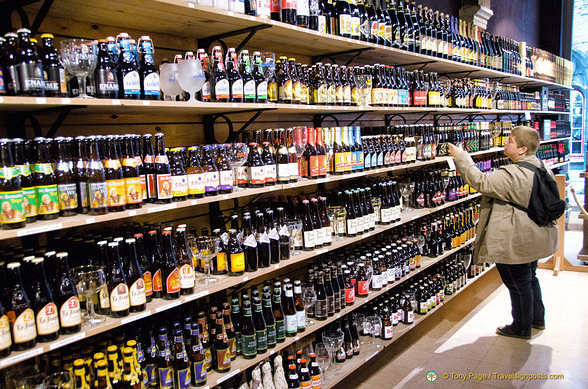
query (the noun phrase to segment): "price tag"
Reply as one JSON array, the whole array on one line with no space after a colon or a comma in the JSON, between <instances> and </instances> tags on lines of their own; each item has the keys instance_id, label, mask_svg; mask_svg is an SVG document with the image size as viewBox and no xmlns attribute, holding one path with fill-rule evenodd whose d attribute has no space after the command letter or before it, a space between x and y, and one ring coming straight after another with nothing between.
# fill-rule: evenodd
<instances>
[{"instance_id":1,"label":"price tag","mask_svg":"<svg viewBox=\"0 0 588 389\"><path fill-rule=\"evenodd\" d=\"M217 385L218 385L236 375L240 372L240 369L237 369L225 375L217 380ZM230 12L231 14L233 13L231 12Z\"/></svg>"},{"instance_id":2,"label":"price tag","mask_svg":"<svg viewBox=\"0 0 588 389\"><path fill-rule=\"evenodd\" d=\"M198 200L192 200L191 203L191 205L197 205L198 204Z\"/></svg>"},{"instance_id":3,"label":"price tag","mask_svg":"<svg viewBox=\"0 0 588 389\"><path fill-rule=\"evenodd\" d=\"M169 303L163 306L156 308L155 311L157 313L173 308L182 304L182 300L178 300L172 303Z\"/></svg>"},{"instance_id":4,"label":"price tag","mask_svg":"<svg viewBox=\"0 0 588 389\"><path fill-rule=\"evenodd\" d=\"M248 276L244 276L242 282L245 282L249 280L249 277Z\"/></svg>"},{"instance_id":5,"label":"price tag","mask_svg":"<svg viewBox=\"0 0 588 389\"><path fill-rule=\"evenodd\" d=\"M337 319L341 317L340 313L339 315L338 313L336 317L337 317Z\"/></svg>"},{"instance_id":6,"label":"price tag","mask_svg":"<svg viewBox=\"0 0 588 389\"><path fill-rule=\"evenodd\" d=\"M375 351L375 352L371 354L371 355L366 358L366 362L373 358L373 357L379 353L379 351Z\"/></svg>"},{"instance_id":7,"label":"price tag","mask_svg":"<svg viewBox=\"0 0 588 389\"><path fill-rule=\"evenodd\" d=\"M150 310L149 310L139 314L130 316L123 319L121 319L121 324L124 325L131 322L136 321L149 316L152 314Z\"/></svg>"},{"instance_id":8,"label":"price tag","mask_svg":"<svg viewBox=\"0 0 588 389\"><path fill-rule=\"evenodd\" d=\"M159 206L148 209L148 213L151 213L164 211L172 209L174 209L178 206L177 205L172 203L173 204L162 205L164 206Z\"/></svg>"},{"instance_id":9,"label":"price tag","mask_svg":"<svg viewBox=\"0 0 588 389\"><path fill-rule=\"evenodd\" d=\"M232 11L228 11L227 14L227 15L232 17L233 15L234 17L234 13Z\"/></svg>"},{"instance_id":10,"label":"price tag","mask_svg":"<svg viewBox=\"0 0 588 389\"><path fill-rule=\"evenodd\" d=\"M88 217L90 218L86 218L86 224L91 224L95 223L95 218L93 217Z\"/></svg>"},{"instance_id":11,"label":"price tag","mask_svg":"<svg viewBox=\"0 0 588 389\"><path fill-rule=\"evenodd\" d=\"M275 352L275 350L271 349L270 350L270 355L273 355Z\"/></svg>"},{"instance_id":12,"label":"price tag","mask_svg":"<svg viewBox=\"0 0 588 389\"><path fill-rule=\"evenodd\" d=\"M36 99L36 103L39 104L45 104L47 103L47 99L43 97L37 97Z\"/></svg>"},{"instance_id":13,"label":"price tag","mask_svg":"<svg viewBox=\"0 0 588 389\"><path fill-rule=\"evenodd\" d=\"M71 104L71 99L69 98L62 98L61 101L62 104Z\"/></svg>"},{"instance_id":14,"label":"price tag","mask_svg":"<svg viewBox=\"0 0 588 389\"><path fill-rule=\"evenodd\" d=\"M121 105L121 100L117 99L114 99L110 102L112 102L112 105Z\"/></svg>"},{"instance_id":15,"label":"price tag","mask_svg":"<svg viewBox=\"0 0 588 389\"><path fill-rule=\"evenodd\" d=\"M50 225L29 229L25 229L17 232L18 237L36 234L42 233L55 230L62 229L64 224L60 223L55 223Z\"/></svg>"},{"instance_id":16,"label":"price tag","mask_svg":"<svg viewBox=\"0 0 588 389\"><path fill-rule=\"evenodd\" d=\"M0 103L1 103L5 102L3 101L3 97L0 96Z\"/></svg>"},{"instance_id":17,"label":"price tag","mask_svg":"<svg viewBox=\"0 0 588 389\"><path fill-rule=\"evenodd\" d=\"M57 342L52 343L49 347L49 350L54 350L63 346L73 343L77 341L85 338L86 336L85 332L80 332L82 333L75 334Z\"/></svg>"},{"instance_id":18,"label":"price tag","mask_svg":"<svg viewBox=\"0 0 588 389\"><path fill-rule=\"evenodd\" d=\"M137 214L135 210L130 210L129 212L128 210L128 215L131 216L136 216L136 214Z\"/></svg>"},{"instance_id":19,"label":"price tag","mask_svg":"<svg viewBox=\"0 0 588 389\"><path fill-rule=\"evenodd\" d=\"M198 299L208 295L209 293L209 291L207 290L203 290L205 291L202 291L193 295L196 298L194 299Z\"/></svg>"},{"instance_id":20,"label":"price tag","mask_svg":"<svg viewBox=\"0 0 588 389\"><path fill-rule=\"evenodd\" d=\"M330 250L327 248L322 248L324 249L317 250L316 254L318 255L323 254L328 252Z\"/></svg>"},{"instance_id":21,"label":"price tag","mask_svg":"<svg viewBox=\"0 0 588 389\"><path fill-rule=\"evenodd\" d=\"M38 347L28 351L21 354L18 354L14 356L9 358L5 358L0 361L0 368L14 364L25 360L41 354L44 352L43 347Z\"/></svg>"},{"instance_id":22,"label":"price tag","mask_svg":"<svg viewBox=\"0 0 588 389\"><path fill-rule=\"evenodd\" d=\"M448 158L447 161L450 170L457 170L456 167L455 162L453 158Z\"/></svg>"},{"instance_id":23,"label":"price tag","mask_svg":"<svg viewBox=\"0 0 588 389\"><path fill-rule=\"evenodd\" d=\"M223 201L224 200L226 200L230 197L229 196L225 194L225 195L222 196Z\"/></svg>"},{"instance_id":24,"label":"price tag","mask_svg":"<svg viewBox=\"0 0 588 389\"><path fill-rule=\"evenodd\" d=\"M525 111L524 114L525 119L526 121L530 121L531 119L531 113L529 111Z\"/></svg>"},{"instance_id":25,"label":"price tag","mask_svg":"<svg viewBox=\"0 0 588 389\"><path fill-rule=\"evenodd\" d=\"M278 269L280 266L281 265L277 264L273 267L276 269Z\"/></svg>"},{"instance_id":26,"label":"price tag","mask_svg":"<svg viewBox=\"0 0 588 389\"><path fill-rule=\"evenodd\" d=\"M143 103L144 106L148 106L151 105L151 102L148 100L144 100Z\"/></svg>"},{"instance_id":27,"label":"price tag","mask_svg":"<svg viewBox=\"0 0 588 389\"><path fill-rule=\"evenodd\" d=\"M294 339L294 341L296 341L300 340L300 337L298 336L297 335Z\"/></svg>"},{"instance_id":28,"label":"price tag","mask_svg":"<svg viewBox=\"0 0 588 389\"><path fill-rule=\"evenodd\" d=\"M191 8L195 8L195 6L193 2L191 1L188 2L188 7Z\"/></svg>"},{"instance_id":29,"label":"price tag","mask_svg":"<svg viewBox=\"0 0 588 389\"><path fill-rule=\"evenodd\" d=\"M232 107L236 107L234 108L238 107L238 103L232 103Z\"/></svg>"}]
</instances>

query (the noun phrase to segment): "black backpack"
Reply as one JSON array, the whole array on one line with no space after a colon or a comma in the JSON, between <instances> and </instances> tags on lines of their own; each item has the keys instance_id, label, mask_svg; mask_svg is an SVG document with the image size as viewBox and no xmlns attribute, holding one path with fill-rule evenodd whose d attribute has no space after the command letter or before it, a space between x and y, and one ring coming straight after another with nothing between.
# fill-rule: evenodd
<instances>
[{"instance_id":1,"label":"black backpack","mask_svg":"<svg viewBox=\"0 0 588 389\"><path fill-rule=\"evenodd\" d=\"M534 176L532 190L530 200L527 208L521 206L513 203L508 203L513 206L526 212L530 219L540 226L548 226L559 218L564 212L566 208L566 202L560 199L558 187L554 179L547 171L542 160L542 167L538 167L528 162L520 162L515 163L534 172Z\"/></svg>"}]
</instances>

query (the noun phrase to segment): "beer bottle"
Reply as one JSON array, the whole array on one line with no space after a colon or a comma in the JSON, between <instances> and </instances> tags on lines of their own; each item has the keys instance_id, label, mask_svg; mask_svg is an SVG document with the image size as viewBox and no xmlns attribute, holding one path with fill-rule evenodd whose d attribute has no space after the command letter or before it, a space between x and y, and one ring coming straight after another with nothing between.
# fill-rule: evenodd
<instances>
[{"instance_id":1,"label":"beer bottle","mask_svg":"<svg viewBox=\"0 0 588 389\"><path fill-rule=\"evenodd\" d=\"M122 165L121 169L125 185L126 209L132 209L141 208L143 199L142 192L141 178L134 151L132 135L128 134L122 138L124 146L124 151L122 157Z\"/></svg>"},{"instance_id":2,"label":"beer bottle","mask_svg":"<svg viewBox=\"0 0 588 389\"><path fill-rule=\"evenodd\" d=\"M188 180L188 198L201 198L204 196L205 188L205 180L203 171L200 165L199 152L200 148L197 146L193 146L188 148L188 153L189 163L186 172Z\"/></svg>"},{"instance_id":3,"label":"beer bottle","mask_svg":"<svg viewBox=\"0 0 588 389\"><path fill-rule=\"evenodd\" d=\"M35 322L35 314L31 306L30 301L23 285L21 274L21 264L17 262L13 262L6 265L7 275L9 286L7 290L9 293L7 302L6 313L10 323L10 329L12 336L12 346L8 345L10 349L16 351L25 350L33 347L36 343L37 332ZM7 340L11 339L5 334L7 328L3 327L3 339L2 350L6 349ZM5 324L4 313L3 316L3 324Z\"/></svg>"},{"instance_id":4,"label":"beer bottle","mask_svg":"<svg viewBox=\"0 0 588 389\"><path fill-rule=\"evenodd\" d=\"M161 298L163 294L161 263L163 263L163 257L160 248L157 230L152 230L148 232L147 255L147 261L150 273L152 278L153 298ZM144 277L145 275L145 269L144 271Z\"/></svg>"},{"instance_id":5,"label":"beer bottle","mask_svg":"<svg viewBox=\"0 0 588 389\"><path fill-rule=\"evenodd\" d=\"M284 184L289 182L290 178L290 172L289 155L288 148L286 142L286 133L284 129L278 129L279 139L279 145L277 146L276 153L277 179L279 184Z\"/></svg>"},{"instance_id":6,"label":"beer bottle","mask_svg":"<svg viewBox=\"0 0 588 389\"><path fill-rule=\"evenodd\" d=\"M96 87L96 98L105 98L114 99L119 97L119 84L116 70L116 66L114 62L111 54L108 49L108 41L104 39L98 40L98 51L96 68L94 72L94 76Z\"/></svg>"},{"instance_id":7,"label":"beer bottle","mask_svg":"<svg viewBox=\"0 0 588 389\"><path fill-rule=\"evenodd\" d=\"M255 142L250 142L249 145L248 161L246 163L248 170L248 179L247 179L249 187L261 187L265 186L265 167L260 155L258 151L259 144Z\"/></svg>"},{"instance_id":8,"label":"beer bottle","mask_svg":"<svg viewBox=\"0 0 588 389\"><path fill-rule=\"evenodd\" d=\"M9 318L5 309L0 301L0 359L10 354L11 350L12 342L10 322Z\"/></svg>"},{"instance_id":9,"label":"beer bottle","mask_svg":"<svg viewBox=\"0 0 588 389\"><path fill-rule=\"evenodd\" d=\"M297 321L297 332L303 332L306 328L306 316L303 302L302 298L302 294L301 281L295 279L294 284L294 298L296 311Z\"/></svg>"},{"instance_id":10,"label":"beer bottle","mask_svg":"<svg viewBox=\"0 0 588 389\"><path fill-rule=\"evenodd\" d=\"M227 152L226 145L223 144L218 146L218 157L216 161L216 165L218 169L220 188L219 193L224 194L233 192L233 186L234 180L233 175L233 171L229 163L227 156Z\"/></svg>"},{"instance_id":11,"label":"beer bottle","mask_svg":"<svg viewBox=\"0 0 588 389\"><path fill-rule=\"evenodd\" d=\"M38 96L45 96L45 84L42 63L38 55L35 43L31 42L31 31L26 28L17 29L18 39L18 43L15 60L18 80L20 81L19 90L19 95Z\"/></svg>"},{"instance_id":12,"label":"beer bottle","mask_svg":"<svg viewBox=\"0 0 588 389\"><path fill-rule=\"evenodd\" d=\"M136 246L136 242L134 238L129 238L125 240L125 256L127 264L125 273L127 284L129 289L130 309L131 312L136 312L145 311L146 307L145 283L138 260Z\"/></svg>"},{"instance_id":13,"label":"beer bottle","mask_svg":"<svg viewBox=\"0 0 588 389\"><path fill-rule=\"evenodd\" d=\"M143 235L142 233L134 234L135 244L137 254L139 269L143 276L144 286L146 302L152 301L153 295L153 278L152 267L150 262L147 257Z\"/></svg>"},{"instance_id":14,"label":"beer bottle","mask_svg":"<svg viewBox=\"0 0 588 389\"><path fill-rule=\"evenodd\" d=\"M266 79L263 74L262 70L261 53L256 50L253 54L253 70L252 75L255 81L256 93L256 102L260 103L264 103L268 101L268 84Z\"/></svg>"},{"instance_id":15,"label":"beer bottle","mask_svg":"<svg viewBox=\"0 0 588 389\"><path fill-rule=\"evenodd\" d=\"M139 71L141 87L141 98L148 100L159 100L160 96L160 84L159 75L156 67L155 67L153 55L154 51L153 42L149 36L141 36L138 41L138 50L141 55L141 58L139 66Z\"/></svg>"},{"instance_id":16,"label":"beer bottle","mask_svg":"<svg viewBox=\"0 0 588 389\"><path fill-rule=\"evenodd\" d=\"M57 264L58 268L57 273L57 292L54 297L57 307L59 307L60 327L61 334L70 334L79 332L81 329L81 319L80 306L75 285L72 280L68 260L68 253L64 252L56 253Z\"/></svg>"},{"instance_id":17,"label":"beer bottle","mask_svg":"<svg viewBox=\"0 0 588 389\"><path fill-rule=\"evenodd\" d=\"M313 250L316 244L316 237L317 233L314 229L313 222L311 216L309 201L305 199L302 202L303 214L303 235L304 245L303 250L308 251Z\"/></svg>"},{"instance_id":18,"label":"beer bottle","mask_svg":"<svg viewBox=\"0 0 588 389\"><path fill-rule=\"evenodd\" d=\"M40 36L43 42L42 55L41 59L42 63L45 80L45 95L48 97L62 97L67 96L67 86L64 68L59 59L59 55L54 45L54 38L52 34L45 33Z\"/></svg>"},{"instance_id":19,"label":"beer bottle","mask_svg":"<svg viewBox=\"0 0 588 389\"><path fill-rule=\"evenodd\" d=\"M252 74L251 65L251 61L248 50L242 50L239 56L239 73L241 74L243 86L243 101L252 103L256 101L256 80Z\"/></svg>"},{"instance_id":20,"label":"beer bottle","mask_svg":"<svg viewBox=\"0 0 588 389\"><path fill-rule=\"evenodd\" d=\"M218 194L220 183L218 168L214 158L215 146L207 145L203 147L202 171L204 171L205 181L205 196L213 196Z\"/></svg>"},{"instance_id":21,"label":"beer bottle","mask_svg":"<svg viewBox=\"0 0 588 389\"><path fill-rule=\"evenodd\" d=\"M77 136L75 139L76 152L75 161L73 161L73 176L76 183L76 188L78 203L78 207L77 211L80 213L88 213L89 211L88 189L87 172L89 160L88 159L88 146L89 140L83 136Z\"/></svg>"},{"instance_id":22,"label":"beer bottle","mask_svg":"<svg viewBox=\"0 0 588 389\"><path fill-rule=\"evenodd\" d=\"M158 347L157 345L158 352L157 363L158 381L157 383L161 389L174 389L174 373L172 365L173 356L171 351L168 346L168 339L167 330L164 326L159 329L158 342Z\"/></svg>"},{"instance_id":23,"label":"beer bottle","mask_svg":"<svg viewBox=\"0 0 588 389\"><path fill-rule=\"evenodd\" d=\"M253 321L255 328L257 351L258 355L266 352L268 347L267 340L267 329L264 317L262 310L261 301L258 297L253 297L252 301L253 309Z\"/></svg>"},{"instance_id":24,"label":"beer bottle","mask_svg":"<svg viewBox=\"0 0 588 389\"><path fill-rule=\"evenodd\" d=\"M214 346L215 354L215 370L220 373L223 373L229 371L231 367L231 357L229 347L228 338L225 330L223 317L219 313L216 317L216 329Z\"/></svg>"},{"instance_id":25,"label":"beer bottle","mask_svg":"<svg viewBox=\"0 0 588 389\"><path fill-rule=\"evenodd\" d=\"M192 253L188 246L186 232L185 228L178 228L177 233L177 244L178 264L180 276L180 294L185 295L191 294L194 292L195 280Z\"/></svg>"},{"instance_id":26,"label":"beer bottle","mask_svg":"<svg viewBox=\"0 0 588 389\"><path fill-rule=\"evenodd\" d=\"M257 354L257 349L256 328L252 316L252 310L250 301L242 301L243 309L243 319L241 327L241 352L244 358L249 359L254 358Z\"/></svg>"},{"instance_id":27,"label":"beer bottle","mask_svg":"<svg viewBox=\"0 0 588 389\"><path fill-rule=\"evenodd\" d=\"M31 304L36 316L37 341L44 342L55 340L59 335L59 321L58 312L46 279L44 268L44 262L43 258L35 258L32 262L32 275L30 291L34 299Z\"/></svg>"},{"instance_id":28,"label":"beer bottle","mask_svg":"<svg viewBox=\"0 0 588 389\"><path fill-rule=\"evenodd\" d=\"M280 94L279 81L277 73L281 63L278 59L275 64L275 71L271 72L271 74L267 74L267 89L268 101L272 103L277 103L280 99ZM267 71L263 74L268 73Z\"/></svg>"},{"instance_id":29,"label":"beer bottle","mask_svg":"<svg viewBox=\"0 0 588 389\"><path fill-rule=\"evenodd\" d=\"M134 364L133 347L125 347L122 349L123 355L123 374L122 387L126 388L137 389L141 389L141 384L138 377L135 373Z\"/></svg>"},{"instance_id":30,"label":"beer bottle","mask_svg":"<svg viewBox=\"0 0 588 389\"><path fill-rule=\"evenodd\" d=\"M174 202L186 200L188 195L188 180L182 156L183 150L182 148L173 148L169 150L169 160L170 170L172 175L171 180L171 189Z\"/></svg>"},{"instance_id":31,"label":"beer bottle","mask_svg":"<svg viewBox=\"0 0 588 389\"><path fill-rule=\"evenodd\" d=\"M61 137L58 137L54 139L57 143L58 156L55 171L56 180L58 189L60 216L73 216L77 214L78 202L77 191L77 187L74 176L67 159L66 142L65 138Z\"/></svg>"},{"instance_id":32,"label":"beer bottle","mask_svg":"<svg viewBox=\"0 0 588 389\"><path fill-rule=\"evenodd\" d=\"M4 36L6 42L2 52L3 58L3 77L7 95L15 96L20 94L20 85L18 72L17 53L17 47L18 35L13 32L7 32Z\"/></svg>"},{"instance_id":33,"label":"beer bottle","mask_svg":"<svg viewBox=\"0 0 588 389\"><path fill-rule=\"evenodd\" d=\"M277 215L277 223L276 228L279 236L280 246L280 260L286 260L290 259L291 255L290 250L290 234L288 228L285 223L285 213L283 207L279 207L276 209Z\"/></svg>"},{"instance_id":34,"label":"beer bottle","mask_svg":"<svg viewBox=\"0 0 588 389\"><path fill-rule=\"evenodd\" d=\"M154 171L155 175L155 183L156 203L170 203L172 200L172 176L168 157L165 151L164 133L157 133L154 135L155 139L155 143L156 155L154 161L155 167Z\"/></svg>"},{"instance_id":35,"label":"beer bottle","mask_svg":"<svg viewBox=\"0 0 588 389\"><path fill-rule=\"evenodd\" d=\"M207 374L207 369L205 365L205 355L201 340L199 329L199 325L196 321L191 324L191 349L189 354L191 382L193 386L202 386L206 384Z\"/></svg>"},{"instance_id":36,"label":"beer bottle","mask_svg":"<svg viewBox=\"0 0 588 389\"><path fill-rule=\"evenodd\" d=\"M227 266L229 275L242 275L245 270L245 254L240 242L237 237L237 231L233 229L229 229L229 239L227 247L227 256L228 262Z\"/></svg>"},{"instance_id":37,"label":"beer bottle","mask_svg":"<svg viewBox=\"0 0 588 389\"><path fill-rule=\"evenodd\" d=\"M26 210L29 201L24 199L23 192L21 185L22 181L21 171L25 171L25 166L20 165L15 166L9 139L4 138L0 140L0 201L2 208L0 218L0 225L2 229L12 229L25 227L26 221ZM31 181L27 177L26 181Z\"/></svg>"},{"instance_id":38,"label":"beer bottle","mask_svg":"<svg viewBox=\"0 0 588 389\"><path fill-rule=\"evenodd\" d=\"M278 343L284 342L286 337L285 317L284 312L282 305L281 294L281 283L278 281L274 283L272 299L272 308L276 326L276 339Z\"/></svg>"},{"instance_id":39,"label":"beer bottle","mask_svg":"<svg viewBox=\"0 0 588 389\"><path fill-rule=\"evenodd\" d=\"M227 77L229 81L230 91L230 96L229 101L234 102L243 102L244 96L243 89L244 85L244 81L238 69L238 60L236 52L234 48L229 48L227 52L226 61L226 71Z\"/></svg>"},{"instance_id":40,"label":"beer bottle","mask_svg":"<svg viewBox=\"0 0 588 389\"><path fill-rule=\"evenodd\" d=\"M125 181L119 157L118 150L119 136L108 136L108 153L104 168L104 173L106 181L108 200L108 210L111 212L119 212L125 210L126 198L126 192Z\"/></svg>"},{"instance_id":41,"label":"beer bottle","mask_svg":"<svg viewBox=\"0 0 588 389\"><path fill-rule=\"evenodd\" d=\"M289 158L289 162L290 180L291 183L298 181L299 165L298 167L298 156L295 143L294 142L294 128L288 128L287 131L286 139Z\"/></svg>"},{"instance_id":42,"label":"beer bottle","mask_svg":"<svg viewBox=\"0 0 588 389\"><path fill-rule=\"evenodd\" d=\"M252 227L251 218L250 212L244 213L242 218L243 240L243 244L242 244L244 256L244 264L248 272L256 271L258 268L258 258L257 241L255 236L255 232Z\"/></svg>"},{"instance_id":43,"label":"beer bottle","mask_svg":"<svg viewBox=\"0 0 588 389\"><path fill-rule=\"evenodd\" d=\"M281 6L276 9L280 10L281 8L281 21L288 24L297 25L297 2L285 0L281 0ZM280 20L274 18L274 10L272 10L272 20ZM307 7L308 9L308 4ZM308 16L308 11L307 14Z\"/></svg>"},{"instance_id":44,"label":"beer bottle","mask_svg":"<svg viewBox=\"0 0 588 389\"><path fill-rule=\"evenodd\" d=\"M86 172L89 210L89 214L98 215L107 213L108 200L107 199L107 184L105 181L105 173L102 161L101 160L98 147L98 139L93 136L88 137L89 145L89 157Z\"/></svg>"},{"instance_id":45,"label":"beer bottle","mask_svg":"<svg viewBox=\"0 0 588 389\"><path fill-rule=\"evenodd\" d=\"M258 262L258 266L264 268L269 267L271 260L271 251L270 240L265 226L263 213L255 213L256 237L257 242Z\"/></svg>"},{"instance_id":46,"label":"beer bottle","mask_svg":"<svg viewBox=\"0 0 588 389\"><path fill-rule=\"evenodd\" d=\"M284 291L285 297L283 301L283 307L285 316L285 320L286 336L295 336L298 330L298 324L297 313L291 284L285 284L284 287Z\"/></svg>"},{"instance_id":47,"label":"beer bottle","mask_svg":"<svg viewBox=\"0 0 588 389\"><path fill-rule=\"evenodd\" d=\"M274 223L273 210L267 209L265 213L265 221L266 229L270 243L270 263L275 264L279 263L281 258L280 251L280 237L276 227L276 224Z\"/></svg>"},{"instance_id":48,"label":"beer bottle","mask_svg":"<svg viewBox=\"0 0 588 389\"><path fill-rule=\"evenodd\" d=\"M25 158L25 142L20 138L12 138L13 152L13 157L15 166L20 176L22 192L23 211L25 215L27 223L31 223L36 221L37 211L37 200L34 179L29 162L29 158Z\"/></svg>"},{"instance_id":49,"label":"beer bottle","mask_svg":"<svg viewBox=\"0 0 588 389\"><path fill-rule=\"evenodd\" d=\"M296 365L291 364L293 365L289 365L289 371L287 380L288 388L295 389L300 389L301 387L300 379L299 378Z\"/></svg>"},{"instance_id":50,"label":"beer bottle","mask_svg":"<svg viewBox=\"0 0 588 389\"><path fill-rule=\"evenodd\" d=\"M109 260L107 275L107 285L110 302L110 315L115 318L128 316L130 307L130 299L128 286L120 255L119 245L116 241L108 243Z\"/></svg>"},{"instance_id":51,"label":"beer bottle","mask_svg":"<svg viewBox=\"0 0 588 389\"><path fill-rule=\"evenodd\" d=\"M276 63L276 74L279 92L279 102L289 104L293 103L293 82L290 75L289 67L286 56L282 56Z\"/></svg>"},{"instance_id":52,"label":"beer bottle","mask_svg":"<svg viewBox=\"0 0 588 389\"><path fill-rule=\"evenodd\" d=\"M302 86L300 76L295 62L295 58L289 58L287 63L283 66L288 66L290 76L292 81L292 103L296 104L300 104L302 101ZM309 1L305 0L303 1Z\"/></svg>"},{"instance_id":53,"label":"beer bottle","mask_svg":"<svg viewBox=\"0 0 588 389\"><path fill-rule=\"evenodd\" d=\"M268 287L267 291L262 294L262 306L263 318L265 322L267 331L267 348L272 348L276 346L277 340L277 335L276 322L274 317L274 313L272 309L272 300L270 292Z\"/></svg>"},{"instance_id":54,"label":"beer bottle","mask_svg":"<svg viewBox=\"0 0 588 389\"><path fill-rule=\"evenodd\" d=\"M230 97L230 83L226 72L222 54L222 50L220 46L214 46L212 52L212 62L213 64L211 74L211 94L213 101L222 102L228 102Z\"/></svg>"},{"instance_id":55,"label":"beer bottle","mask_svg":"<svg viewBox=\"0 0 588 389\"><path fill-rule=\"evenodd\" d=\"M161 272L162 276L163 294L163 299L175 299L179 298L181 288L180 283L180 277L177 260L176 251L172 242L172 238L171 231L166 230L162 232L163 246L163 259Z\"/></svg>"},{"instance_id":56,"label":"beer bottle","mask_svg":"<svg viewBox=\"0 0 588 389\"><path fill-rule=\"evenodd\" d=\"M173 367L174 375L173 382L174 380L174 388L183 389L189 389L191 385L191 381L190 366L187 353L186 352L181 329L176 329L174 333Z\"/></svg>"},{"instance_id":57,"label":"beer bottle","mask_svg":"<svg viewBox=\"0 0 588 389\"><path fill-rule=\"evenodd\" d=\"M235 328L231 319L231 310L230 305L225 301L222 305L223 310L222 315L224 324L224 328L226 335L228 343L228 350L231 360L235 360L237 355L237 347L236 343L237 339L236 337ZM219 311L218 315L222 314Z\"/></svg>"},{"instance_id":58,"label":"beer bottle","mask_svg":"<svg viewBox=\"0 0 588 389\"><path fill-rule=\"evenodd\" d=\"M38 208L38 212L37 219L42 220L49 220L57 218L59 213L58 198L58 191L56 181L56 177L51 163L50 154L50 141L39 137L34 140L37 153L37 157L33 172L33 178L35 185Z\"/></svg>"},{"instance_id":59,"label":"beer bottle","mask_svg":"<svg viewBox=\"0 0 588 389\"><path fill-rule=\"evenodd\" d=\"M143 174L146 185L146 197L145 201L150 202L154 202L157 198L156 172L155 161L155 157L152 140L152 134L144 134L142 137L142 146Z\"/></svg>"},{"instance_id":60,"label":"beer bottle","mask_svg":"<svg viewBox=\"0 0 588 389\"><path fill-rule=\"evenodd\" d=\"M141 80L134 54L131 47L131 40L129 34L122 32L117 37L118 44L120 48L120 54L118 58L117 72L117 76L119 84L119 98L126 99L140 99L141 95Z\"/></svg>"}]
</instances>

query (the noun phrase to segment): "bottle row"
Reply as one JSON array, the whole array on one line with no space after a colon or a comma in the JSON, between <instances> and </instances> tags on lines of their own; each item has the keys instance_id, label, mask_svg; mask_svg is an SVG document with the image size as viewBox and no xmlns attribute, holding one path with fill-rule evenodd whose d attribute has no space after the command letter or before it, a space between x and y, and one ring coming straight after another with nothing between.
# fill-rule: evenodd
<instances>
[{"instance_id":1,"label":"bottle row","mask_svg":"<svg viewBox=\"0 0 588 389\"><path fill-rule=\"evenodd\" d=\"M541 145L537 151L537 157L545 162L547 166L554 164L570 161L570 153L569 144L568 140L563 142L558 142L550 143L545 145Z\"/></svg>"},{"instance_id":2,"label":"bottle row","mask_svg":"<svg viewBox=\"0 0 588 389\"><path fill-rule=\"evenodd\" d=\"M327 0L304 0L300 3L266 3L247 0L244 5L237 1L213 2L216 8L225 9L300 26L321 32L378 44L492 69L525 76L550 80L571 85L571 62L537 48L527 47L525 43L494 35L462 19L408 1L346 0L333 1ZM212 0L199 0L201 5L213 6Z\"/></svg>"},{"instance_id":3,"label":"bottle row","mask_svg":"<svg viewBox=\"0 0 588 389\"><path fill-rule=\"evenodd\" d=\"M199 301L190 306L184 306L142 325L117 329L98 338L90 338L84 345L76 344L66 349L45 354L31 367L37 377L55 377L64 371L74 378L76 388L186 388L206 385L208 376L213 371L226 374L237 357L252 358L278 346L288 338L303 332L307 325L322 319L320 309L328 307L339 289L347 296L354 283L364 283L362 270L373 258L359 257L358 276L349 276L349 270L345 268L346 280L339 275L328 279L328 273L337 274L337 265L320 261L308 273L303 287L299 280L292 282L288 279L268 281L232 295L228 298L220 294L211 296L208 304ZM374 300L318 331L314 342L297 351L291 346L280 351L280 359L274 362L274 378L295 382L294 373L301 380L320 385L331 363L342 363L358 355L367 346L360 342L359 335L366 335L387 340L393 339L393 328L400 323L411 325L416 314L425 315L466 284L467 279L476 276L483 267L470 264L472 252L466 249L440 262L408 282L403 283ZM30 372L22 374L25 368L21 366L4 371L4 381L17 380L18 375L29 376ZM374 271L377 262L372 260ZM318 277L323 271L325 278Z\"/></svg>"}]
</instances>

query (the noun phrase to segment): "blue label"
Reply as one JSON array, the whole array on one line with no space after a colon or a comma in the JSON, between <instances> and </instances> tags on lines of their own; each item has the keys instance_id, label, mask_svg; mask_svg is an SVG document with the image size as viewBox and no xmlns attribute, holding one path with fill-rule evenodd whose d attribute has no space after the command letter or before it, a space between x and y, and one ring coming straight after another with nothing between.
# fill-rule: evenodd
<instances>
[{"instance_id":1,"label":"blue label","mask_svg":"<svg viewBox=\"0 0 588 389\"><path fill-rule=\"evenodd\" d=\"M173 369L171 368L159 368L158 374L159 376L159 383L160 389L173 389L174 385Z\"/></svg>"},{"instance_id":2,"label":"blue label","mask_svg":"<svg viewBox=\"0 0 588 389\"><path fill-rule=\"evenodd\" d=\"M191 366L193 379L195 384L201 384L205 382L207 378L207 370L204 363L206 361L201 361L199 362L193 362Z\"/></svg>"},{"instance_id":3,"label":"blue label","mask_svg":"<svg viewBox=\"0 0 588 389\"><path fill-rule=\"evenodd\" d=\"M150 364L145 367L146 374L146 379L148 384L155 383L157 383L156 369L156 365L154 364Z\"/></svg>"},{"instance_id":4,"label":"blue label","mask_svg":"<svg viewBox=\"0 0 588 389\"><path fill-rule=\"evenodd\" d=\"M371 168L371 155L370 153L366 153L364 159L364 168L367 169Z\"/></svg>"},{"instance_id":5,"label":"blue label","mask_svg":"<svg viewBox=\"0 0 588 389\"><path fill-rule=\"evenodd\" d=\"M408 97L409 95L408 90L398 90L398 101L400 105L408 105Z\"/></svg>"},{"instance_id":6,"label":"blue label","mask_svg":"<svg viewBox=\"0 0 588 389\"><path fill-rule=\"evenodd\" d=\"M177 384L176 388L179 389L189 389L191 385L191 377L190 370L191 369L188 368L181 370L176 370L175 372Z\"/></svg>"}]
</instances>

